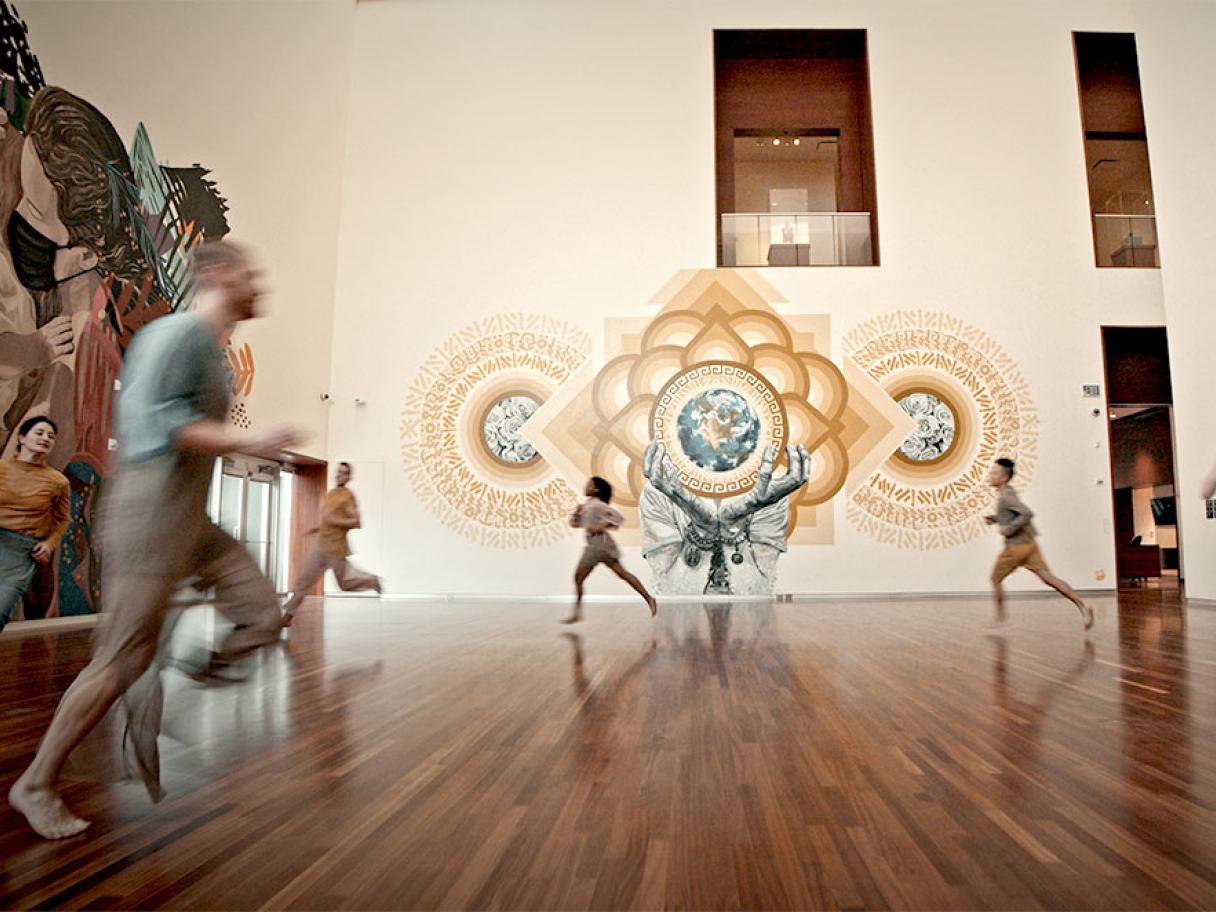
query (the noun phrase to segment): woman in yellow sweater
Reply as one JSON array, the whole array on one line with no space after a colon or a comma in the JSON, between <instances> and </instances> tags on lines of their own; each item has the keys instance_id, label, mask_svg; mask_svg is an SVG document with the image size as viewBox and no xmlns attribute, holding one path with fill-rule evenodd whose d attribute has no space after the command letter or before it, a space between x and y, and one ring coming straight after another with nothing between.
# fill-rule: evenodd
<instances>
[{"instance_id":1,"label":"woman in yellow sweater","mask_svg":"<svg viewBox=\"0 0 1216 912\"><path fill-rule=\"evenodd\" d=\"M19 428L17 453L14 459L0 461L0 631L6 625L29 586L36 569L36 562L47 563L52 559L60 538L68 525L70 505L70 487L67 477L45 464L58 436L56 424L48 417L36 416L26 420Z\"/></svg>"}]
</instances>

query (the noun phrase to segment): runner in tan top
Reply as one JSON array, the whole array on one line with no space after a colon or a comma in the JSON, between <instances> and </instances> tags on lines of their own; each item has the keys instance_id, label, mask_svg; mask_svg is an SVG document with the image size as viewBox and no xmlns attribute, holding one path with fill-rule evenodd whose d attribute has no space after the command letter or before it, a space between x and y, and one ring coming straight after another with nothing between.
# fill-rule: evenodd
<instances>
[{"instance_id":1,"label":"runner in tan top","mask_svg":"<svg viewBox=\"0 0 1216 912\"><path fill-rule=\"evenodd\" d=\"M984 518L987 523L998 527L1006 543L994 566L991 577L994 590L995 614L992 626L1000 626L1008 620L1004 604L1003 581L1018 568L1024 568L1035 574L1046 584L1073 602L1081 613L1086 631L1094 624L1094 615L1068 583L1052 574L1035 541L1037 533L1032 523L1033 513L1021 500L1010 484L1016 467L1012 460L1002 458L996 460L988 474L988 483L997 490L995 513Z\"/></svg>"},{"instance_id":2,"label":"runner in tan top","mask_svg":"<svg viewBox=\"0 0 1216 912\"><path fill-rule=\"evenodd\" d=\"M27 419L19 429L16 459L0 461L0 631L6 625L31 583L38 563L49 563L69 522L70 486L66 477L45 463L55 443L58 428L50 418L40 416Z\"/></svg>"},{"instance_id":3,"label":"runner in tan top","mask_svg":"<svg viewBox=\"0 0 1216 912\"><path fill-rule=\"evenodd\" d=\"M372 590L380 594L382 587L380 579L353 566L346 558L351 554L348 542L349 530L361 528L361 520L355 496L348 486L352 473L350 463L340 462L335 475L335 487L326 494L322 502L320 522L316 538L297 577L291 598L285 605L282 623L285 628L292 624L295 612L308 593L328 569L333 571L339 586L344 591Z\"/></svg>"}]
</instances>

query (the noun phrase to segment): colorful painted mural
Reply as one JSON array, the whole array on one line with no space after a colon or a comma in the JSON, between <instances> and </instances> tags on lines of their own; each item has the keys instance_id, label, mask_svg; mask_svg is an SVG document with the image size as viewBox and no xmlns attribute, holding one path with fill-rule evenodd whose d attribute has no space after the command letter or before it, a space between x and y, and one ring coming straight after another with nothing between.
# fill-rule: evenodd
<instances>
[{"instance_id":1,"label":"colorful painted mural","mask_svg":"<svg viewBox=\"0 0 1216 912\"><path fill-rule=\"evenodd\" d=\"M135 331L150 321L189 305L191 289L187 255L196 244L228 233L227 204L201 164L180 168L158 164L147 129L140 123L128 149L107 117L91 103L68 90L47 84L24 23L10 4L0 0L0 253L0 447L7 458L15 449L14 429L28 416L49 415L59 426L58 440L49 462L72 482L71 524L55 560L45 568L25 602L24 617L94 612L99 593L99 560L92 543L99 485L112 447L112 401L124 351ZM252 391L253 355L245 350L233 356L234 386L246 395Z\"/></svg>"}]
</instances>

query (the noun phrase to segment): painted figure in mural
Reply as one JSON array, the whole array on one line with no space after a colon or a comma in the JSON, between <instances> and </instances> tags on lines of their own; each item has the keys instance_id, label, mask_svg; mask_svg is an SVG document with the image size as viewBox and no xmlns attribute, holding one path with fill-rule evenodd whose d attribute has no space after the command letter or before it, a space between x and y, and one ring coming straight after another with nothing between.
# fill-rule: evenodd
<instances>
[{"instance_id":1,"label":"painted figure in mural","mask_svg":"<svg viewBox=\"0 0 1216 912\"><path fill-rule=\"evenodd\" d=\"M3 254L0 258L0 326L10 331L0 338L0 435L7 456L17 447L10 430L31 416L50 416L61 429L49 464L66 472L73 489L73 524L61 561L51 565L44 603L54 601L56 590L69 596L59 613L91 612L97 599L98 574L89 534L95 507L97 483L104 471L110 434L109 399L121 363L120 322L107 294L120 286L144 281L155 269L147 250L137 240L146 233L138 218L138 193L128 155L109 121L93 105L62 89L42 86L33 97L24 118L24 134L6 124L3 149ZM55 585L55 568L64 571L62 585Z\"/></svg>"},{"instance_id":2,"label":"painted figure in mural","mask_svg":"<svg viewBox=\"0 0 1216 912\"><path fill-rule=\"evenodd\" d=\"M786 446L787 472L774 478L775 448L766 447L754 487L745 494L716 500L693 493L679 481L678 472L659 441L651 441L644 454L643 473L647 481L639 502L643 534L643 555L653 569L659 593L688 593L700 590L706 594L772 594L778 557L786 550L790 511L789 497L809 480L810 456L804 446Z\"/></svg>"},{"instance_id":3,"label":"painted figure in mural","mask_svg":"<svg viewBox=\"0 0 1216 912\"><path fill-rule=\"evenodd\" d=\"M5 239L16 278L32 302L35 325L70 326L71 345L44 368L25 375L9 407L6 424L10 428L30 414L49 414L64 428L50 461L54 466L66 466L80 450L75 417L78 358L87 324L94 317L94 301L104 275L134 282L154 273L154 264L138 242L143 227L137 223L138 193L127 152L107 118L91 104L60 88L44 87L33 97L27 117L19 167L20 196L6 223ZM114 335L112 321L101 324Z\"/></svg>"},{"instance_id":4,"label":"painted figure in mural","mask_svg":"<svg viewBox=\"0 0 1216 912\"><path fill-rule=\"evenodd\" d=\"M1004 602L1003 581L1018 568L1027 569L1074 604L1081 613L1086 631L1094 625L1094 614L1067 582L1052 574L1035 541L1037 532L1032 522L1033 513L1021 500L1010 484L1015 473L1015 463L1005 457L995 461L989 473L988 482L998 492L994 513L984 517L987 523L998 527L1004 539L1004 547L994 566L991 577L994 593L995 612L993 626L1000 626L1008 620Z\"/></svg>"},{"instance_id":5,"label":"painted figure in mural","mask_svg":"<svg viewBox=\"0 0 1216 912\"><path fill-rule=\"evenodd\" d=\"M27 592L38 564L50 561L68 524L70 493L68 479L47 464L57 436L57 427L50 418L34 417L26 420L19 429L17 457L0 461L0 631L7 624L19 602Z\"/></svg>"},{"instance_id":6,"label":"painted figure in mural","mask_svg":"<svg viewBox=\"0 0 1216 912\"><path fill-rule=\"evenodd\" d=\"M570 525L585 531L586 544L575 573L576 599L571 616L562 623L575 623L581 620L585 581L595 567L602 563L628 584L645 600L653 617L657 612L657 603L638 578L624 568L621 563L619 550L611 533L622 525L624 517L610 505L613 491L611 484L601 477L593 476L587 483L585 490L586 500L576 508L570 518Z\"/></svg>"},{"instance_id":7,"label":"painted figure in mural","mask_svg":"<svg viewBox=\"0 0 1216 912\"><path fill-rule=\"evenodd\" d=\"M355 496L348 486L352 476L350 463L340 461L335 476L335 487L327 492L322 502L319 527L309 531L317 536L295 582L292 596L284 607L282 626L290 627L296 611L309 591L324 575L327 570L332 570L341 590L346 592L372 590L380 594L382 587L379 577L355 568L347 559L351 552L348 542L348 532L361 527L361 518Z\"/></svg>"},{"instance_id":8,"label":"painted figure in mural","mask_svg":"<svg viewBox=\"0 0 1216 912\"><path fill-rule=\"evenodd\" d=\"M279 639L281 616L273 587L245 549L206 517L206 504L215 457L235 451L276 459L300 437L283 426L246 432L227 424L229 389L219 341L236 323L256 316L259 291L247 255L237 246L219 241L198 247L193 257L197 294L192 312L159 319L137 335L125 362L117 419L119 463L108 487L101 534L106 555L103 618L95 639L93 657L65 694L32 763L10 790L9 801L44 838L63 838L83 831L89 823L72 815L55 790L58 776L70 753L102 719L120 697L126 714L125 744L154 801L160 799L158 736L162 709L158 650L171 596L182 581L193 577L197 589L216 589L215 609L235 625L211 660L212 673Z\"/></svg>"}]
</instances>

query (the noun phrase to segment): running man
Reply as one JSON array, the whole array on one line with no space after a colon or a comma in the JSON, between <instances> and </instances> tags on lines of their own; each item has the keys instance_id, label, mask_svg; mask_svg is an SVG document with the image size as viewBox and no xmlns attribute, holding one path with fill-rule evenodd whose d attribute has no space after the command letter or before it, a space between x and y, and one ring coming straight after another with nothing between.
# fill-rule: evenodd
<instances>
[{"instance_id":1,"label":"running man","mask_svg":"<svg viewBox=\"0 0 1216 912\"><path fill-rule=\"evenodd\" d=\"M90 825L70 812L57 791L57 779L69 755L120 698L127 717L124 739L135 755L131 758L155 802L160 796L157 738L161 722L162 695L157 654L170 599L180 582L195 577L197 589L216 588L216 610L236 625L212 657L212 668L236 661L279 638L279 611L274 589L242 546L207 519L206 506L215 457L232 451L274 459L301 438L285 426L243 431L226 423L229 385L220 342L238 322L256 317L259 292L247 254L232 242L214 242L201 245L192 256L197 295L191 311L159 318L137 334L126 356L117 406L118 460L103 506L100 534L103 549L102 614L90 662L65 693L31 764L11 788L9 802L41 837L52 839L74 836Z\"/></svg>"},{"instance_id":2,"label":"running man","mask_svg":"<svg viewBox=\"0 0 1216 912\"><path fill-rule=\"evenodd\" d=\"M328 492L322 502L319 527L309 531L317 533L317 537L296 580L292 596L284 607L282 626L290 627L296 611L308 592L327 570L332 570L339 586L343 592L369 590L380 593L382 588L381 580L375 575L360 570L346 560L351 553L348 542L348 532L361 527L361 519L355 496L348 486L352 476L350 463L340 461L335 474L335 487Z\"/></svg>"},{"instance_id":3,"label":"running man","mask_svg":"<svg viewBox=\"0 0 1216 912\"><path fill-rule=\"evenodd\" d=\"M995 460L988 476L988 483L997 490L995 513L984 518L987 523L997 525L1006 543L994 566L991 577L994 590L995 614L992 626L1000 626L1008 620L1004 602L1003 581L1018 568L1024 568L1035 574L1046 584L1071 600L1081 613L1086 631L1094 624L1094 615L1068 583L1052 574L1035 541L1037 533L1032 523L1033 513L1021 500L1010 483L1015 473L1015 463L1006 457Z\"/></svg>"}]
</instances>

